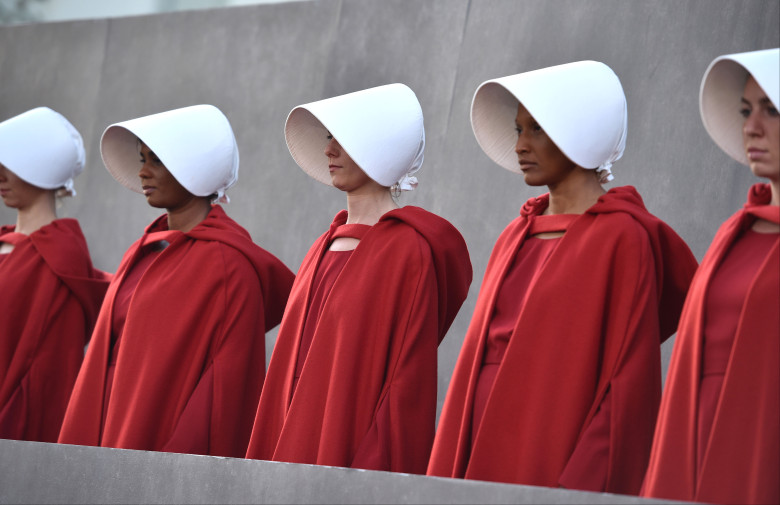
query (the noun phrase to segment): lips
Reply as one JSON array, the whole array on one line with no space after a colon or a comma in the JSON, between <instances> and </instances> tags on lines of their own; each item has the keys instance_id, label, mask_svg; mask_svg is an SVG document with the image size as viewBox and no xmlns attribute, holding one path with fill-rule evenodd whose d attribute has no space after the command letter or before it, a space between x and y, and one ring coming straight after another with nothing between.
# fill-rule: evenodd
<instances>
[{"instance_id":1,"label":"lips","mask_svg":"<svg viewBox=\"0 0 780 505\"><path fill-rule=\"evenodd\" d=\"M341 168L341 166L332 164L331 164L327 167L329 168L329 172L333 173L336 169Z\"/></svg>"},{"instance_id":2,"label":"lips","mask_svg":"<svg viewBox=\"0 0 780 505\"><path fill-rule=\"evenodd\" d=\"M767 152L766 150L753 147L747 148L747 158L752 161L760 160Z\"/></svg>"},{"instance_id":3,"label":"lips","mask_svg":"<svg viewBox=\"0 0 780 505\"><path fill-rule=\"evenodd\" d=\"M528 160L520 159L522 160L519 160L520 169L523 170L527 170L537 165L535 163Z\"/></svg>"},{"instance_id":4,"label":"lips","mask_svg":"<svg viewBox=\"0 0 780 505\"><path fill-rule=\"evenodd\" d=\"M156 188L152 186L142 186L143 194L146 196L148 196L157 189Z\"/></svg>"}]
</instances>

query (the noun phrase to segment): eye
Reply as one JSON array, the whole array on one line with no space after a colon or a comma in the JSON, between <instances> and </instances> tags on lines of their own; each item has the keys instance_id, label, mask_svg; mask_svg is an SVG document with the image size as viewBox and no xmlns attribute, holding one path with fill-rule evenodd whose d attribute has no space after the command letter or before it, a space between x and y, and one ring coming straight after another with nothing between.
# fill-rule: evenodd
<instances>
[{"instance_id":1,"label":"eye","mask_svg":"<svg viewBox=\"0 0 780 505\"><path fill-rule=\"evenodd\" d=\"M766 110L767 110L767 114L771 117L776 117L779 115L778 111L775 107L771 106L768 106Z\"/></svg>"},{"instance_id":2,"label":"eye","mask_svg":"<svg viewBox=\"0 0 780 505\"><path fill-rule=\"evenodd\" d=\"M332 140L333 138L334 137L330 134L329 133L326 137L327 140Z\"/></svg>"},{"instance_id":3,"label":"eye","mask_svg":"<svg viewBox=\"0 0 780 505\"><path fill-rule=\"evenodd\" d=\"M543 131L541 127L538 123L534 123L533 126L534 131L540 132L538 131Z\"/></svg>"},{"instance_id":4,"label":"eye","mask_svg":"<svg viewBox=\"0 0 780 505\"><path fill-rule=\"evenodd\" d=\"M140 163L145 164L146 162L146 161L143 155L141 155L140 158Z\"/></svg>"},{"instance_id":5,"label":"eye","mask_svg":"<svg viewBox=\"0 0 780 505\"><path fill-rule=\"evenodd\" d=\"M750 116L751 110L750 108L745 107L739 110L741 116L746 119Z\"/></svg>"},{"instance_id":6,"label":"eye","mask_svg":"<svg viewBox=\"0 0 780 505\"><path fill-rule=\"evenodd\" d=\"M515 130L518 135L522 134L522 128L518 126L514 128L516 129Z\"/></svg>"}]
</instances>

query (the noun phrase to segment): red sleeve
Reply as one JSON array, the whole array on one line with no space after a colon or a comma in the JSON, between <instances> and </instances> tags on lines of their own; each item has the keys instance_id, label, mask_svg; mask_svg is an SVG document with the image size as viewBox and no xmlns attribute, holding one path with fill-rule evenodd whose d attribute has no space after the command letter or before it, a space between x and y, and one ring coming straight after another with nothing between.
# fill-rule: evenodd
<instances>
[{"instance_id":1,"label":"red sleeve","mask_svg":"<svg viewBox=\"0 0 780 505\"><path fill-rule=\"evenodd\" d=\"M229 272L226 283L227 290L224 326L224 337L214 359L214 407L211 414L210 445L210 454L243 458L246 452L265 374L265 341L264 300L257 278L249 264L244 262L244 268L235 268Z\"/></svg>"},{"instance_id":2,"label":"red sleeve","mask_svg":"<svg viewBox=\"0 0 780 505\"><path fill-rule=\"evenodd\" d=\"M608 390L596 413L577 444L559 479L559 485L564 488L594 491L602 491L605 487L609 465L610 439L611 394Z\"/></svg>"},{"instance_id":3,"label":"red sleeve","mask_svg":"<svg viewBox=\"0 0 780 505\"><path fill-rule=\"evenodd\" d=\"M609 384L595 411L586 424L559 479L559 483L564 487L624 494L638 494L646 467L659 404L661 383L659 330L657 292L651 249L647 239L642 238L631 250L637 251L632 262L621 266L619 288L610 289L606 303L612 313L605 334L603 357L604 363L615 363L614 367L600 371Z\"/></svg>"},{"instance_id":4,"label":"red sleeve","mask_svg":"<svg viewBox=\"0 0 780 505\"><path fill-rule=\"evenodd\" d=\"M215 293L205 294L221 305L213 308L223 314L220 326L220 335L214 338L215 349L193 392L190 396L163 451L238 457L244 457L265 373L265 355L263 298L256 274L244 257L223 246L225 265L225 280L222 285L224 297Z\"/></svg>"},{"instance_id":5,"label":"red sleeve","mask_svg":"<svg viewBox=\"0 0 780 505\"><path fill-rule=\"evenodd\" d=\"M371 426L357 448L351 467L425 474L434 436L437 395L437 356L438 340L437 336L438 288L430 253L417 260L423 268L411 302L406 305L409 309L408 315L397 314L397 320L407 322L408 327L395 333L396 337L404 337L402 341L393 342L387 366L387 376Z\"/></svg>"}]
</instances>

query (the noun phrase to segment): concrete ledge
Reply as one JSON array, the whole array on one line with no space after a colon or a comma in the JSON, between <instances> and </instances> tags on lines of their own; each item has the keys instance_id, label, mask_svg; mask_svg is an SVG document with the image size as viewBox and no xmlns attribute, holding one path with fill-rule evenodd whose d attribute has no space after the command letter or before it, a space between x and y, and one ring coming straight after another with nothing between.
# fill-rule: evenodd
<instances>
[{"instance_id":1,"label":"concrete ledge","mask_svg":"<svg viewBox=\"0 0 780 505\"><path fill-rule=\"evenodd\" d=\"M591 493L530 486L512 485L340 468L203 456L0 440L0 503L351 503L507 503L530 504L644 504L673 502L601 493Z\"/></svg>"}]
</instances>

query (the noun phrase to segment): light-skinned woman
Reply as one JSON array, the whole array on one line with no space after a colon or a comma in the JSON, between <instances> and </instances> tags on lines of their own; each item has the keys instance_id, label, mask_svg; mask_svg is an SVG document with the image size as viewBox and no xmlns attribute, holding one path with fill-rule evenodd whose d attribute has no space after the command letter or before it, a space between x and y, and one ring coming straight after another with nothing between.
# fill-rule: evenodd
<instances>
[{"instance_id":1,"label":"light-skinned woman","mask_svg":"<svg viewBox=\"0 0 780 505\"><path fill-rule=\"evenodd\" d=\"M109 125L101 139L101 151L106 168L122 185L145 196L148 205L167 211L146 228L146 232L126 253L109 288L66 414L59 441L71 444L229 456L244 456L265 372L265 332L279 323L294 276L282 262L253 243L248 233L213 202L225 200L225 192L238 178L238 151L229 121L215 106L197 105Z\"/></svg>"},{"instance_id":2,"label":"light-skinned woman","mask_svg":"<svg viewBox=\"0 0 780 505\"><path fill-rule=\"evenodd\" d=\"M528 186L546 186L549 192L528 201L498 239L488 263L473 316L451 380L439 425L428 471L432 475L620 493L637 493L644 473L661 391L660 343L673 333L684 296L697 262L686 245L672 229L647 211L638 192L630 185L605 191L602 184L612 179L611 165L623 155L626 136L627 104L618 76L602 62L582 61L483 82L473 98L471 120L478 143L488 156L502 167L520 173Z\"/></svg>"},{"instance_id":3,"label":"light-skinned woman","mask_svg":"<svg viewBox=\"0 0 780 505\"><path fill-rule=\"evenodd\" d=\"M720 56L711 63L704 76L700 92L701 118L708 133L721 149L766 182L753 185L744 206L720 227L696 274L687 297L673 351L643 492L645 496L717 503L780 503L780 113L780 48Z\"/></svg>"},{"instance_id":4,"label":"light-skinned woman","mask_svg":"<svg viewBox=\"0 0 780 505\"><path fill-rule=\"evenodd\" d=\"M310 176L341 191L346 197L347 209L338 213L327 231L313 243L298 272L273 352L248 451L249 458L415 473L425 472L434 433L437 393L437 348L467 295L472 273L467 247L459 232L447 220L414 206L398 207L392 192L414 189L418 182L413 175L423 163L424 135L422 110L413 91L403 84L390 84L295 107L287 119L285 135L292 158Z\"/></svg>"},{"instance_id":5,"label":"light-skinned woman","mask_svg":"<svg viewBox=\"0 0 780 505\"><path fill-rule=\"evenodd\" d=\"M0 321L0 438L52 442L56 441L69 397L84 355L84 348L89 338L110 277L93 267L84 236L77 220L57 217L57 197L74 195L73 180L84 168L85 155L81 135L66 118L48 107L38 107L0 123L0 196L7 207L17 210L16 225L0 227L0 304L3 316Z\"/></svg>"}]
</instances>

